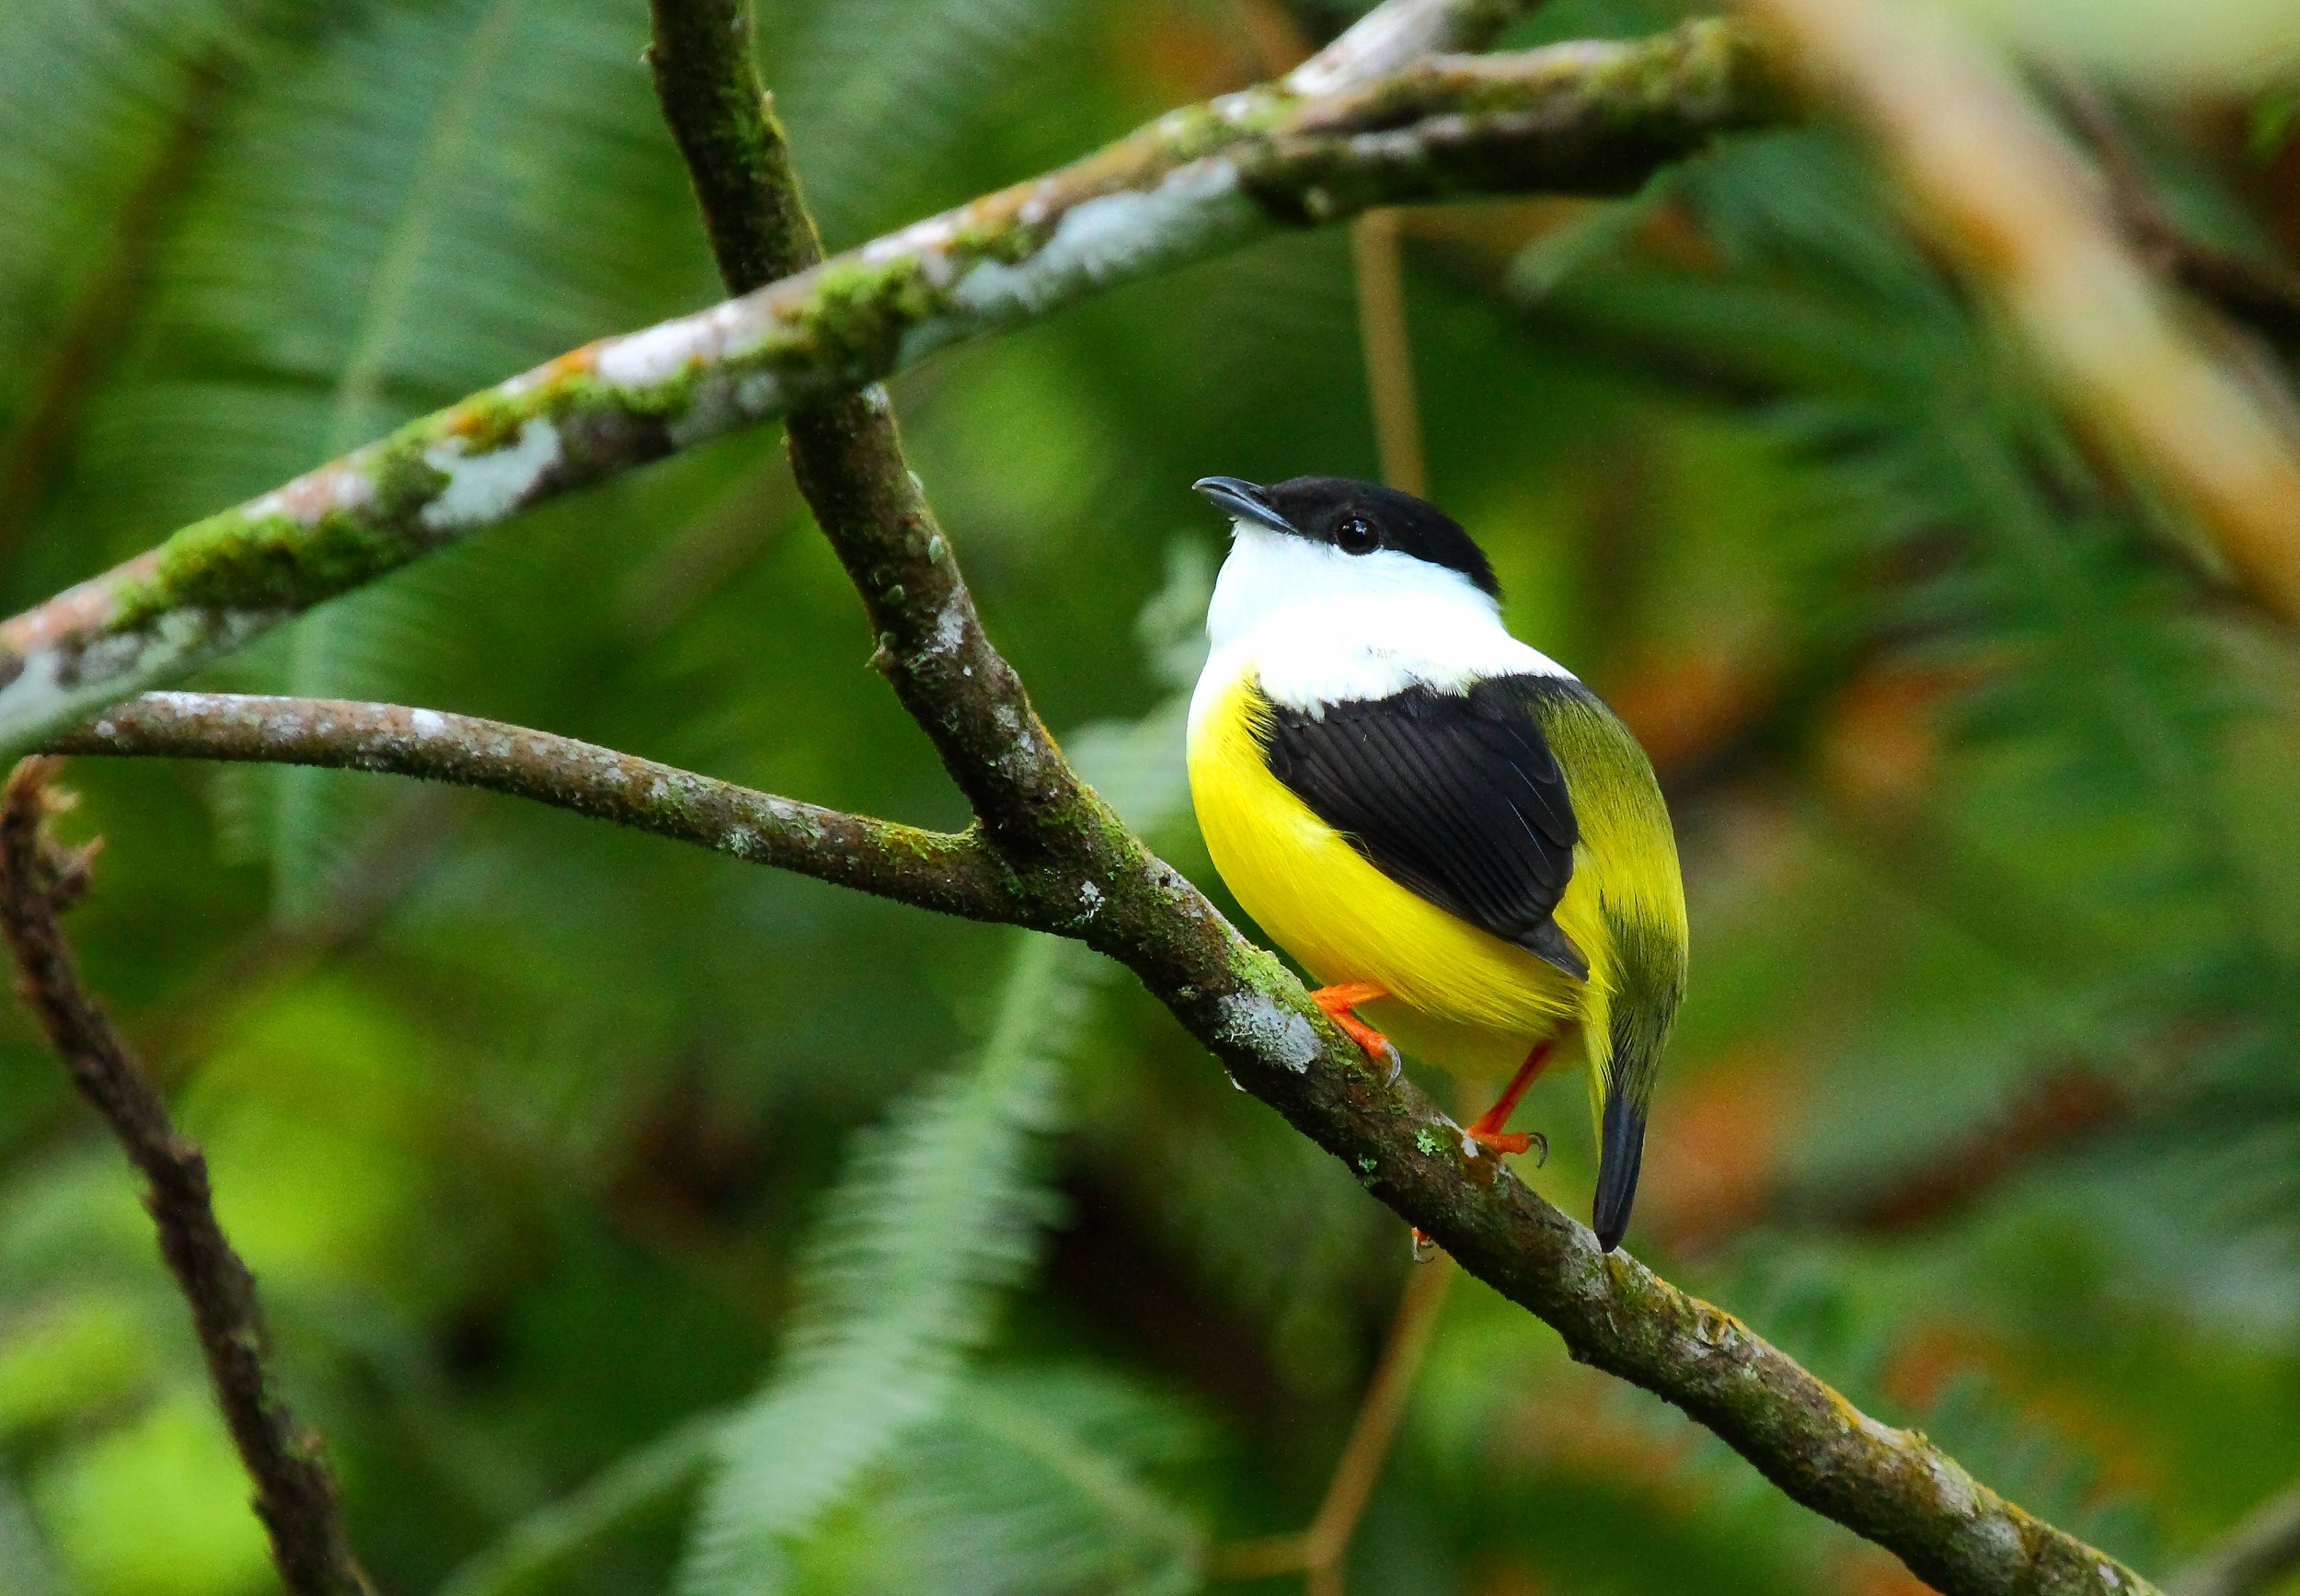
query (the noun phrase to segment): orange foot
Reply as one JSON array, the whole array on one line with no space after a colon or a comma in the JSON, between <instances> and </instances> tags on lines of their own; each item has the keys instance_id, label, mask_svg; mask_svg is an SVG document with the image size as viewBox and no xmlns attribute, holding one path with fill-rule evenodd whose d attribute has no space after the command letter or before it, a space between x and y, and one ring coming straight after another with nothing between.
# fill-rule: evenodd
<instances>
[{"instance_id":1,"label":"orange foot","mask_svg":"<svg viewBox=\"0 0 2300 1596\"><path fill-rule=\"evenodd\" d=\"M1546 1161L1547 1142L1540 1133L1510 1132L1502 1129L1528 1088L1547 1063L1555 1045L1551 1039L1537 1043L1492 1106L1464 1131L1468 1139L1497 1154L1524 1154L1537 1144Z\"/></svg>"},{"instance_id":2,"label":"orange foot","mask_svg":"<svg viewBox=\"0 0 2300 1596\"><path fill-rule=\"evenodd\" d=\"M1324 987L1309 993L1311 998L1370 1058L1387 1063L1389 1080L1395 1080L1402 1069L1402 1059L1396 1047L1383 1034L1363 1022L1351 1011L1359 1005L1389 996L1388 991L1376 983L1359 982Z\"/></svg>"}]
</instances>

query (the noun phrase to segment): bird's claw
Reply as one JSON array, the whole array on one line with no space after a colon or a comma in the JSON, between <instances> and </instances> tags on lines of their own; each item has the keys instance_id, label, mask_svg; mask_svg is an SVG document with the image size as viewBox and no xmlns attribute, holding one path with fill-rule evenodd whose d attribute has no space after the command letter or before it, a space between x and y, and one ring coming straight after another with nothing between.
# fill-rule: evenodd
<instances>
[{"instance_id":1,"label":"bird's claw","mask_svg":"<svg viewBox=\"0 0 2300 1596\"><path fill-rule=\"evenodd\" d=\"M1386 1058L1387 1068L1385 1079L1385 1085L1395 1085L1402 1074L1403 1066L1402 1056L1396 1045L1386 1037L1381 1037L1381 1055Z\"/></svg>"},{"instance_id":2,"label":"bird's claw","mask_svg":"<svg viewBox=\"0 0 2300 1596\"><path fill-rule=\"evenodd\" d=\"M1480 1149L1496 1155L1517 1154L1537 1150L1536 1168L1545 1165L1549 1151L1547 1136L1539 1132L1514 1132L1485 1130L1474 1126L1465 1131L1466 1151Z\"/></svg>"}]
</instances>

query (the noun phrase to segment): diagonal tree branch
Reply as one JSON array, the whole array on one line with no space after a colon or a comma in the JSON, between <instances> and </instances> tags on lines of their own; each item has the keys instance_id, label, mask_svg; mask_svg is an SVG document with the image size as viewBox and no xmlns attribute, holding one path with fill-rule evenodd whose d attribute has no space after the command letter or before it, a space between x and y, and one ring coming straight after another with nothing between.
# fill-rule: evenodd
<instances>
[{"instance_id":1,"label":"diagonal tree branch","mask_svg":"<svg viewBox=\"0 0 2300 1596\"><path fill-rule=\"evenodd\" d=\"M1678 1406L1743 1454L1788 1495L1895 1552L1920 1576L1951 1596L2110 1592L2145 1596L2153 1586L1987 1489L1923 1436L1875 1421L1725 1313L1680 1292L1624 1253L1601 1254L1589 1233L1490 1161L1465 1150L1458 1127L1407 1080L1392 1084L1335 1031L1273 957L1244 941L1188 883L1157 860L1085 791L1081 835L1098 831L1115 856L1101 877L1069 860L1048 867L1006 919L1080 938L1126 963L1240 1083L1351 1166L1374 1195L1436 1238L1464 1267L1557 1328L1573 1357L1633 1382ZM91 752L187 757L293 757L345 767L439 776L451 764L481 769L506 735L563 747L566 764L539 763L513 781L473 783L598 814L583 793L603 750L466 718L440 718L474 746L444 752L395 732L363 741L316 732L315 721L283 742L253 739L226 699L224 713L190 713L208 695L153 694L72 741ZM708 779L652 765L671 793L708 791ZM326 706L351 718L423 714L364 706ZM604 817L685 838L679 826L608 812ZM882 841L855 846L902 851L903 828L889 828Z\"/></svg>"},{"instance_id":2,"label":"diagonal tree branch","mask_svg":"<svg viewBox=\"0 0 2300 1596\"><path fill-rule=\"evenodd\" d=\"M584 348L410 425L260 498L184 529L157 548L0 625L0 755L22 752L105 704L175 678L305 609L546 499L887 374L955 341L1044 316L1100 290L1202 259L1287 229L1336 221L1375 204L1535 189L1622 192L1722 131L1769 118L1776 98L1753 46L1724 24L1700 23L1641 42L1564 45L1469 63L1424 63L1319 98L1270 85L1177 111L1069 166L972 202L710 310ZM676 36L658 46L657 73L676 65Z\"/></svg>"},{"instance_id":3,"label":"diagonal tree branch","mask_svg":"<svg viewBox=\"0 0 2300 1596\"><path fill-rule=\"evenodd\" d=\"M952 557L903 461L884 396L875 392L793 417L791 445L799 482L862 594L895 688L977 808L991 844L1014 864L1074 880L1087 909L1075 935L1125 963L1255 1093L1358 1170L1372 1190L1444 1245L1466 1267L1558 1327L1575 1356L1652 1388L1719 1433L1790 1495L1898 1553L1914 1570L1950 1592L2140 1591L2145 1584L2109 1558L1993 1494L1923 1438L1880 1425L1722 1313L1685 1296L1632 1261L1599 1252L1593 1237L1485 1157L1418 1090L1356 1054L1271 956L1245 942L1187 881L1154 855L1074 774L1035 718L1020 683L983 637ZM660 34L654 68L682 150L739 146L765 156L738 169L696 174L698 194L723 194L748 214L779 219L755 259L722 252L721 272L740 290L744 270L803 269L816 249L776 128L753 79L740 0L654 0L718 28L719 63L682 61ZM1427 62L1312 114L1374 127L1407 85L1443 81L1462 105L1502 74L1491 62ZM757 125L738 137L681 123L686 116L741 115L749 107ZM713 38L707 25L678 32L680 41ZM746 182L780 189L740 200ZM682 91L689 75L718 90Z\"/></svg>"},{"instance_id":4,"label":"diagonal tree branch","mask_svg":"<svg viewBox=\"0 0 2300 1596\"><path fill-rule=\"evenodd\" d=\"M52 759L19 763L0 797L0 928L15 959L23 995L82 1095L98 1109L141 1175L161 1251L190 1306L203 1356L228 1429L255 1486L254 1510L265 1526L282 1580L293 1596L373 1596L346 1537L334 1483L314 1436L302 1429L273 1384L268 1365L269 1343L250 1273L216 1222L203 1154L176 1129L150 1079L86 988L56 919L86 890L94 847L66 852L45 836Z\"/></svg>"}]
</instances>

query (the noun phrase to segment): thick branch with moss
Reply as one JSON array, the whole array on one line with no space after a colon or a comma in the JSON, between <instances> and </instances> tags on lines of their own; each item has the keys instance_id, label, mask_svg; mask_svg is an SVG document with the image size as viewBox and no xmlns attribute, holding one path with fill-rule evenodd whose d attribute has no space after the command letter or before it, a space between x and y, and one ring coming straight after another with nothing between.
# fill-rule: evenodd
<instances>
[{"instance_id":1,"label":"thick branch with moss","mask_svg":"<svg viewBox=\"0 0 2300 1596\"><path fill-rule=\"evenodd\" d=\"M891 680L975 806L992 847L1018 868L1074 878L1087 913L1073 933L1126 965L1253 1092L1357 1170L1364 1183L1473 1271L1558 1327L1576 1355L1658 1392L1719 1433L1789 1494L1898 1553L1914 1570L1952 1592L2142 1590L2131 1572L1987 1490L1923 1438L1881 1426L1723 1313L1685 1296L1635 1263L1599 1252L1593 1237L1486 1157L1423 1095L1360 1055L1272 957L1245 941L1188 882L1155 855L1074 773L1036 718L1021 683L983 635L951 552L902 457L890 408L876 391L793 421L792 454L799 483L862 595ZM1443 103L1472 114L1512 81L1511 63L1439 57L1294 111L1290 138L1313 140L1330 128L1359 137ZM682 119L764 101L753 94L682 95L658 59L666 111L685 151L746 143L767 155L742 170L695 174L699 194L765 181L748 209L786 221L765 242L766 267L798 270L815 248L778 130L764 114L748 140L712 137ZM742 260L722 248L721 271L740 287ZM687 5L707 12L727 0L658 0L658 10ZM749 72L730 48L722 71Z\"/></svg>"},{"instance_id":2,"label":"thick branch with moss","mask_svg":"<svg viewBox=\"0 0 2300 1596\"><path fill-rule=\"evenodd\" d=\"M189 527L145 554L0 626L0 754L19 753L106 704L174 679L299 613L537 503L734 430L780 418L806 403L862 387L951 343L1041 316L1103 289L1202 260L1282 231L1338 220L1376 204L1524 191L1624 192L1718 133L1770 117L1776 99L1756 52L1730 27L1703 22L1641 42L1570 45L1498 57L1472 68L1411 67L1317 97L1272 84L1179 110L1070 166L960 207L701 313L585 347L424 419L259 498Z\"/></svg>"}]
</instances>

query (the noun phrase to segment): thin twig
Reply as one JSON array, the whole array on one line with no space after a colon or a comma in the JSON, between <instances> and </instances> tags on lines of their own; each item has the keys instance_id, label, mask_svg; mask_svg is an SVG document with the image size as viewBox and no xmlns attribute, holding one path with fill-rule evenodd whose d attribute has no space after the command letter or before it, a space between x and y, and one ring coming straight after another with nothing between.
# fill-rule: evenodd
<instances>
[{"instance_id":1,"label":"thin twig","mask_svg":"<svg viewBox=\"0 0 2300 1596\"><path fill-rule=\"evenodd\" d=\"M1440 1256L1411 1269L1384 1348L1321 1505L1304 1539L1304 1562L1313 1596L1342 1596L1344 1560L1400 1424L1457 1272L1449 1259Z\"/></svg>"},{"instance_id":2,"label":"thin twig","mask_svg":"<svg viewBox=\"0 0 2300 1596\"><path fill-rule=\"evenodd\" d=\"M1258 1579L1291 1573L1304 1573L1312 1596L1343 1596L1345 1558L1404 1413L1458 1269L1441 1254L1409 1272L1380 1355L1311 1526L1305 1531L1257 1537L1215 1547L1209 1563L1214 1578L1228 1580Z\"/></svg>"},{"instance_id":3,"label":"thin twig","mask_svg":"<svg viewBox=\"0 0 2300 1596\"><path fill-rule=\"evenodd\" d=\"M1416 393L1412 350L1406 307L1397 212L1386 209L1366 213L1352 224L1351 237L1362 347L1382 476L1387 484L1421 498L1428 494L1427 468Z\"/></svg>"},{"instance_id":4,"label":"thin twig","mask_svg":"<svg viewBox=\"0 0 2300 1596\"><path fill-rule=\"evenodd\" d=\"M44 834L56 760L32 759L18 764L0 798L0 927L17 964L21 993L80 1092L99 1112L146 1183L145 1198L163 1255L187 1300L224 1418L256 1488L253 1507L267 1530L280 1577L293 1596L370 1596L371 1588L346 1539L335 1486L315 1436L299 1426L268 1370L270 1345L251 1275L223 1233L213 1211L204 1157L170 1122L165 1104L82 981L56 917L86 890L95 847L63 851Z\"/></svg>"},{"instance_id":5,"label":"thin twig","mask_svg":"<svg viewBox=\"0 0 2300 1596\"><path fill-rule=\"evenodd\" d=\"M1455 1269L1441 1254L1409 1276L1374 1369L1313 1521L1305 1532L1230 1548L1229 1562L1251 1567L1258 1550L1266 1564L1275 1553L1277 1567L1303 1570L1313 1596L1343 1596L1347 1556L1427 1353ZM1362 356L1383 479L1420 497L1428 490L1397 212L1385 209L1364 212L1351 225L1353 272ZM1348 51L1349 34L1288 78L1333 72L1332 58ZM1455 27L1468 25L1471 17L1498 27L1501 18L1458 5L1449 14ZM1468 41L1455 36L1444 42L1456 48Z\"/></svg>"},{"instance_id":6,"label":"thin twig","mask_svg":"<svg viewBox=\"0 0 2300 1596\"><path fill-rule=\"evenodd\" d=\"M1647 40L1581 44L1411 68L1320 99L1271 85L1178 111L1069 166L983 198L707 311L573 351L179 533L161 545L0 626L0 758L26 752L107 703L180 676L308 608L545 500L873 381L953 342L1047 316L1103 289L1198 261L1285 230L1341 221L1370 206L1479 192L1622 191L1724 131L1772 116L1777 98L1758 54L1737 31L1712 21ZM682 70L673 38L655 55L658 75ZM715 212L730 230L748 227L742 211ZM730 263L749 273L757 264L738 249Z\"/></svg>"},{"instance_id":7,"label":"thin twig","mask_svg":"<svg viewBox=\"0 0 2300 1596\"><path fill-rule=\"evenodd\" d=\"M2294 1486L2264 1503L2240 1522L2225 1540L2180 1569L2168 1584L2168 1596L2263 1596L2300 1567L2300 1486Z\"/></svg>"},{"instance_id":8,"label":"thin twig","mask_svg":"<svg viewBox=\"0 0 2300 1596\"><path fill-rule=\"evenodd\" d=\"M393 774L509 794L888 898L977 920L1014 922L1023 903L1012 878L971 833L935 832L798 802L568 738L492 720L382 704L257 695L167 692L131 699L50 744L49 752L294 764Z\"/></svg>"}]
</instances>

